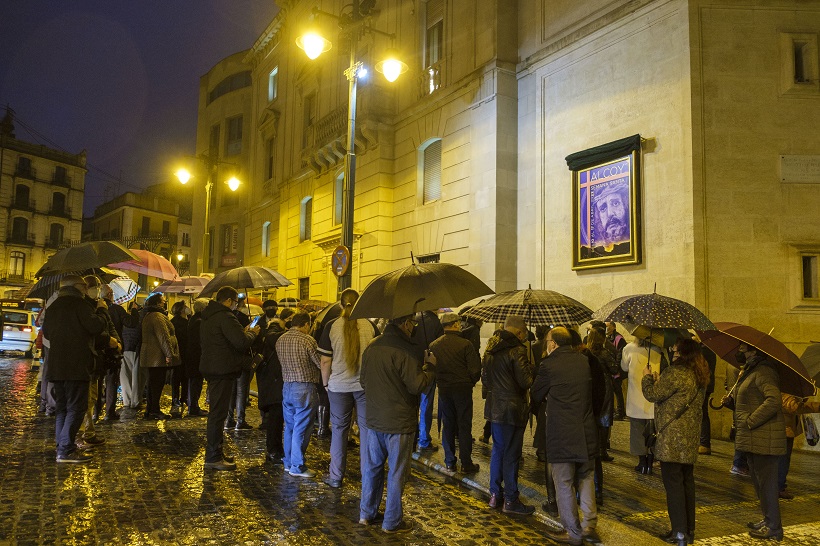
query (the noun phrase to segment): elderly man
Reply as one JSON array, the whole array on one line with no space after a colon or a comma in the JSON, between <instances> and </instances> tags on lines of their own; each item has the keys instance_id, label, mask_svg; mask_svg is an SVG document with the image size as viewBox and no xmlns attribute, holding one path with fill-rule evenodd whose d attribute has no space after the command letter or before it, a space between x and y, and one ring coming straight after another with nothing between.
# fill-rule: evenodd
<instances>
[{"instance_id":1,"label":"elderly man","mask_svg":"<svg viewBox=\"0 0 820 546\"><path fill-rule=\"evenodd\" d=\"M544 345L547 356L541 363L532 386L533 401L539 403L546 398L546 450L547 462L551 465L559 513L564 529L560 534L547 531L547 535L554 540L580 546L585 538L594 543L601 542L596 530L597 514L594 480L594 459L598 452L598 432L592 408L591 375L590 364L587 357L573 349L571 334L567 328L557 327L548 332ZM584 520L582 528L579 520L574 483L576 479Z\"/></svg>"},{"instance_id":2,"label":"elderly man","mask_svg":"<svg viewBox=\"0 0 820 546\"><path fill-rule=\"evenodd\" d=\"M430 351L437 356L437 381L439 392L438 404L442 421L442 445L444 449L446 470L450 473L455 473L456 469L455 442L457 432L459 440L459 452L463 473L476 473L479 469L479 465L472 462L472 445L473 387L481 377L481 362L478 353L471 342L461 336L461 317L454 313L446 313L440 318L445 333L430 345Z\"/></svg>"},{"instance_id":3,"label":"elderly man","mask_svg":"<svg viewBox=\"0 0 820 546\"><path fill-rule=\"evenodd\" d=\"M259 332L259 328L242 327L233 312L238 302L238 292L230 286L220 288L214 300L210 301L202 313L202 321L200 325L201 347L199 370L209 383L210 401L210 411L207 418L207 441L204 468L216 470L236 470L236 465L232 458L226 458L223 449L223 427L228 415L229 405L234 383L241 373L250 348Z\"/></svg>"},{"instance_id":4,"label":"elderly man","mask_svg":"<svg viewBox=\"0 0 820 546\"><path fill-rule=\"evenodd\" d=\"M520 502L517 480L523 444L523 438L529 412L528 393L533 380L533 367L528 358L528 351L524 344L529 334L523 317L511 315L506 319L503 330L497 331L488 342L483 364L482 381L490 393L485 409L485 416L491 423L493 442L490 465L490 508L502 507L505 513L528 515L534 513L534 507Z\"/></svg>"},{"instance_id":5,"label":"elderly man","mask_svg":"<svg viewBox=\"0 0 820 546\"><path fill-rule=\"evenodd\" d=\"M381 336L375 338L363 352L360 381L365 393L366 404L367 444L360 447L368 450L368 466L363 469L359 524L367 525L378 522L378 510L384 488L385 462L389 465L387 480L387 493L382 530L388 533L408 531L413 525L404 519L401 499L405 482L410 469L410 462L415 433L418 425L417 418L419 395L427 390L436 378L436 359L429 351L425 351L425 365L418 357L417 349L411 340L414 329L419 326L412 314L390 320Z\"/></svg>"},{"instance_id":6,"label":"elderly man","mask_svg":"<svg viewBox=\"0 0 820 546\"><path fill-rule=\"evenodd\" d=\"M92 457L79 452L75 442L78 430L88 408L90 380L95 358L93 350L95 340L105 333L108 321L103 314L106 303L102 300L98 301L95 308L86 297L87 285L81 277L67 274L60 282L59 296L50 306L43 325L43 333L50 341L51 347L47 377L55 401L57 457L57 463L87 463ZM116 346L116 340L112 338L108 340L111 346Z\"/></svg>"},{"instance_id":7,"label":"elderly man","mask_svg":"<svg viewBox=\"0 0 820 546\"><path fill-rule=\"evenodd\" d=\"M285 424L283 445L284 449L283 461L285 468L291 476L308 478L315 477L315 472L307 468L305 457L314 425L318 402L317 384L321 381L320 372L321 361L316 340L308 334L311 326L310 316L306 313L300 312L292 316L291 326L276 342L275 349L281 365L283 381L283 415Z\"/></svg>"}]
</instances>

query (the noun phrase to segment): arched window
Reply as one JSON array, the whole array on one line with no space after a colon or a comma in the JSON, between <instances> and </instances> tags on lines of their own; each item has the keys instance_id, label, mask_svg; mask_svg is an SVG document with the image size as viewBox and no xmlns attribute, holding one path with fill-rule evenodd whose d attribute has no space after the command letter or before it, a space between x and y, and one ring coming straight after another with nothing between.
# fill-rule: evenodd
<instances>
[{"instance_id":1,"label":"arched window","mask_svg":"<svg viewBox=\"0 0 820 546\"><path fill-rule=\"evenodd\" d=\"M333 217L334 225L342 224L342 220L344 197L344 171L336 177L334 185L334 204Z\"/></svg>"},{"instance_id":2,"label":"arched window","mask_svg":"<svg viewBox=\"0 0 820 546\"><path fill-rule=\"evenodd\" d=\"M423 205L440 199L441 195L441 174L442 142L440 138L427 141L419 148L420 163L419 174L421 181L421 201Z\"/></svg>"},{"instance_id":3,"label":"arched window","mask_svg":"<svg viewBox=\"0 0 820 546\"><path fill-rule=\"evenodd\" d=\"M52 214L64 214L65 210L65 205L66 197L64 193L58 192L54 192L52 198Z\"/></svg>"},{"instance_id":4,"label":"arched window","mask_svg":"<svg viewBox=\"0 0 820 546\"><path fill-rule=\"evenodd\" d=\"M312 235L312 197L309 196L302 199L300 209L300 242L311 239Z\"/></svg>"},{"instance_id":5,"label":"arched window","mask_svg":"<svg viewBox=\"0 0 820 546\"><path fill-rule=\"evenodd\" d=\"M8 272L9 276L23 276L25 273L25 253L18 251L11 251L9 257L9 265Z\"/></svg>"},{"instance_id":6,"label":"arched window","mask_svg":"<svg viewBox=\"0 0 820 546\"><path fill-rule=\"evenodd\" d=\"M29 205L30 189L27 185L19 184L15 188L15 205L19 207L23 207L27 208Z\"/></svg>"},{"instance_id":7,"label":"arched window","mask_svg":"<svg viewBox=\"0 0 820 546\"><path fill-rule=\"evenodd\" d=\"M27 241L28 237L28 219L21 217L14 217L12 225L12 238L14 241L23 242Z\"/></svg>"},{"instance_id":8,"label":"arched window","mask_svg":"<svg viewBox=\"0 0 820 546\"><path fill-rule=\"evenodd\" d=\"M64 236L64 225L57 223L53 223L50 227L49 238L49 242L54 245L58 245L62 244Z\"/></svg>"}]
</instances>

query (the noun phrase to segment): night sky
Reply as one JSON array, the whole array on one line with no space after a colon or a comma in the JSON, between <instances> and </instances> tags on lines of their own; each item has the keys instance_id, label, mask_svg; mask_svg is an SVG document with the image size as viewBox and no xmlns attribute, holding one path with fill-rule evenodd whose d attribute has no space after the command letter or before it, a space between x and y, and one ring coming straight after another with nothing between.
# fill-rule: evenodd
<instances>
[{"instance_id":1,"label":"night sky","mask_svg":"<svg viewBox=\"0 0 820 546\"><path fill-rule=\"evenodd\" d=\"M222 59L236 52L250 48L278 11L273 0L84 0L13 0L4 2L0 19L0 107L10 106L16 115L16 138L42 144L74 153L87 149L89 169L86 179L85 216L91 215L98 204L124 191L137 191L149 185L170 179L174 160L195 152L199 78Z\"/></svg>"}]
</instances>

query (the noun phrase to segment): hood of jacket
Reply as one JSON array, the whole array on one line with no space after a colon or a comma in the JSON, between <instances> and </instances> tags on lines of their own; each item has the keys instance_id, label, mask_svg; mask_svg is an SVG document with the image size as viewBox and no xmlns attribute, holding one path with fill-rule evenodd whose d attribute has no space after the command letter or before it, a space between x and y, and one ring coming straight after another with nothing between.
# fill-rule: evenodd
<instances>
[{"instance_id":1,"label":"hood of jacket","mask_svg":"<svg viewBox=\"0 0 820 546\"><path fill-rule=\"evenodd\" d=\"M233 314L231 310L223 304L219 303L214 300L211 300L206 307L202 312L202 319L208 319L220 313L228 313Z\"/></svg>"},{"instance_id":2,"label":"hood of jacket","mask_svg":"<svg viewBox=\"0 0 820 546\"><path fill-rule=\"evenodd\" d=\"M519 338L512 333L505 330L497 330L488 341L486 349L486 353L495 354L501 351L523 345Z\"/></svg>"}]
</instances>

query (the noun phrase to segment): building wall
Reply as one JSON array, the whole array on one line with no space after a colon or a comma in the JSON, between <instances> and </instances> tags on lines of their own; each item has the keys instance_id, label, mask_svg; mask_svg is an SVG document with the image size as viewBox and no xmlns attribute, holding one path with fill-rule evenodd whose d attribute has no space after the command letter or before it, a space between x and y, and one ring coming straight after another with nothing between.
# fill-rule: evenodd
<instances>
[{"instance_id":1,"label":"building wall","mask_svg":"<svg viewBox=\"0 0 820 546\"><path fill-rule=\"evenodd\" d=\"M696 303L694 259L694 221L691 155L690 91L691 87L687 2L680 0L646 2L639 9L623 12L621 2L609 3L605 9L585 10L573 3L549 3L550 13L521 20L522 62L519 66L519 114L518 287L531 286L556 290L576 298L595 309L619 295L657 292ZM644 145L642 177L643 259L640 265L572 271L572 180L565 159L567 155L635 134L650 140ZM552 23L545 29L542 17L567 24L562 30Z\"/></svg>"}]
</instances>

